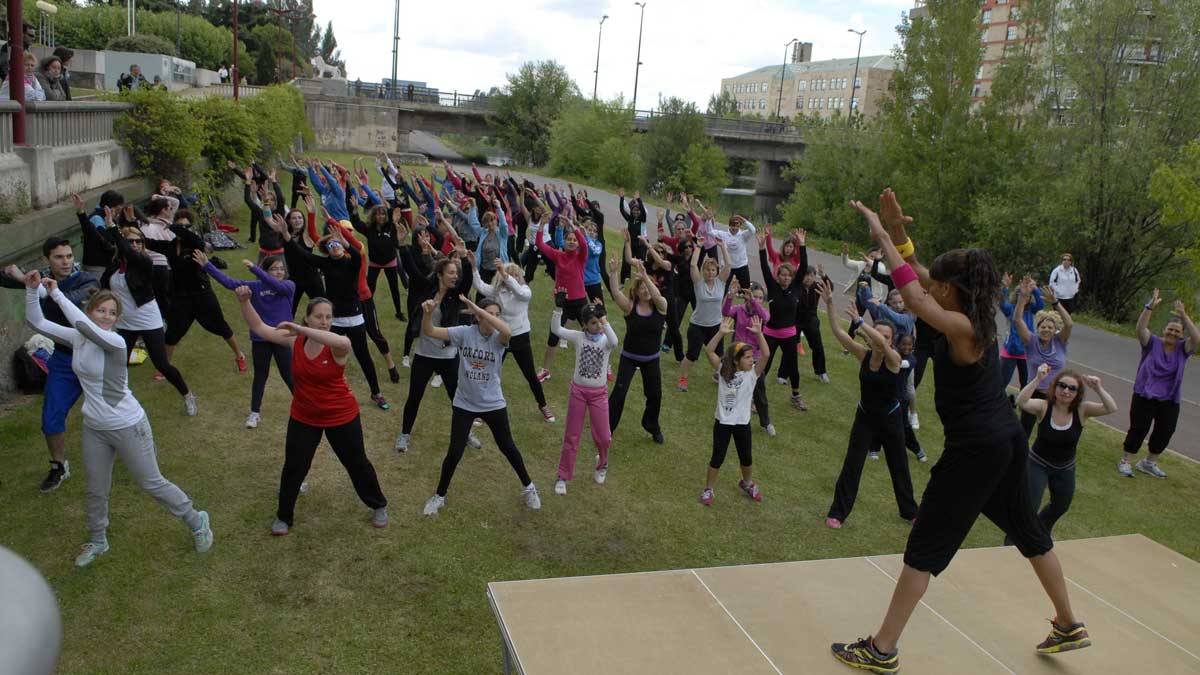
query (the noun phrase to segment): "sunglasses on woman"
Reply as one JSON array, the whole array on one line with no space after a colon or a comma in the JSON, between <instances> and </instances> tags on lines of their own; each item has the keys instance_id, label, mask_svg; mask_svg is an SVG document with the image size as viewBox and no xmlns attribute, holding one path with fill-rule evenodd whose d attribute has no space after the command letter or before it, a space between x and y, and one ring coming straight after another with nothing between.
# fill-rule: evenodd
<instances>
[{"instance_id":1,"label":"sunglasses on woman","mask_svg":"<svg viewBox=\"0 0 1200 675\"><path fill-rule=\"evenodd\" d=\"M1059 382L1056 384L1057 388L1067 391L1074 392L1078 391L1078 385L1069 384L1064 382Z\"/></svg>"}]
</instances>

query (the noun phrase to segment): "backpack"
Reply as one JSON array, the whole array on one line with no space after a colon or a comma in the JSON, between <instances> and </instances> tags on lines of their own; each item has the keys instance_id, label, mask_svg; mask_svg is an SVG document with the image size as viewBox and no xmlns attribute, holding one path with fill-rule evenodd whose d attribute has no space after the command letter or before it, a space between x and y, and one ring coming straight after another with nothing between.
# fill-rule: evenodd
<instances>
[{"instance_id":1,"label":"backpack","mask_svg":"<svg viewBox=\"0 0 1200 675\"><path fill-rule=\"evenodd\" d=\"M15 383L20 391L27 394L41 394L44 390L48 372L46 366L28 353L24 346L20 346L14 352L12 358L12 366Z\"/></svg>"}]
</instances>

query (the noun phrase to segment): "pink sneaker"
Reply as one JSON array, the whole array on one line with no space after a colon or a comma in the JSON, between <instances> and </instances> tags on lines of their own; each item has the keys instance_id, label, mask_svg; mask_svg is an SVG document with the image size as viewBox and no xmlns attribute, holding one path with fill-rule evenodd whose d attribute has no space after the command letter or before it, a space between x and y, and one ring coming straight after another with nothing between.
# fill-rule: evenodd
<instances>
[{"instance_id":1,"label":"pink sneaker","mask_svg":"<svg viewBox=\"0 0 1200 675\"><path fill-rule=\"evenodd\" d=\"M540 382L544 382L552 377L549 369L541 368L537 374L537 380Z\"/></svg>"},{"instance_id":2,"label":"pink sneaker","mask_svg":"<svg viewBox=\"0 0 1200 675\"><path fill-rule=\"evenodd\" d=\"M739 480L738 487L750 498L757 502L762 502L762 495L756 483L752 481L748 483L743 480Z\"/></svg>"},{"instance_id":3,"label":"pink sneaker","mask_svg":"<svg viewBox=\"0 0 1200 675\"><path fill-rule=\"evenodd\" d=\"M545 405L540 408L544 418L547 423L554 423L556 419L549 406Z\"/></svg>"},{"instance_id":4,"label":"pink sneaker","mask_svg":"<svg viewBox=\"0 0 1200 675\"><path fill-rule=\"evenodd\" d=\"M153 378L154 381L163 381L165 380L165 376L160 372L159 371L155 371Z\"/></svg>"},{"instance_id":5,"label":"pink sneaker","mask_svg":"<svg viewBox=\"0 0 1200 675\"><path fill-rule=\"evenodd\" d=\"M236 363L239 374L243 374L247 372L248 368L246 359L244 355L239 355L236 359Z\"/></svg>"},{"instance_id":6,"label":"pink sneaker","mask_svg":"<svg viewBox=\"0 0 1200 675\"><path fill-rule=\"evenodd\" d=\"M842 526L842 522L835 518L826 518L826 524L829 528L834 529L840 529Z\"/></svg>"},{"instance_id":7,"label":"pink sneaker","mask_svg":"<svg viewBox=\"0 0 1200 675\"><path fill-rule=\"evenodd\" d=\"M712 504L714 496L713 490L710 488L705 488L702 492L700 498L700 502L702 505L709 506Z\"/></svg>"}]
</instances>

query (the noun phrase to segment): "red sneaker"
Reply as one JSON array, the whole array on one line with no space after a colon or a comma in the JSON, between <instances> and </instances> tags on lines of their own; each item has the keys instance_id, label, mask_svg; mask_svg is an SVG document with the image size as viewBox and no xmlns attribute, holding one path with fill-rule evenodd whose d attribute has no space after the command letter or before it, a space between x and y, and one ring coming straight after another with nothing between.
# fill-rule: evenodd
<instances>
[{"instance_id":1,"label":"red sneaker","mask_svg":"<svg viewBox=\"0 0 1200 675\"><path fill-rule=\"evenodd\" d=\"M680 377L677 386L678 391L683 392L688 392L688 381L686 377Z\"/></svg>"},{"instance_id":2,"label":"red sneaker","mask_svg":"<svg viewBox=\"0 0 1200 675\"><path fill-rule=\"evenodd\" d=\"M537 374L537 380L540 382L544 382L552 377L549 369L541 368Z\"/></svg>"},{"instance_id":3,"label":"red sneaker","mask_svg":"<svg viewBox=\"0 0 1200 675\"><path fill-rule=\"evenodd\" d=\"M714 494L712 488L705 488L702 492L700 498L700 502L702 505L709 506L713 503Z\"/></svg>"},{"instance_id":4,"label":"red sneaker","mask_svg":"<svg viewBox=\"0 0 1200 675\"><path fill-rule=\"evenodd\" d=\"M748 483L743 480L739 480L738 485L741 490L750 498L757 502L762 502L762 494L755 482L752 481Z\"/></svg>"},{"instance_id":5,"label":"red sneaker","mask_svg":"<svg viewBox=\"0 0 1200 675\"><path fill-rule=\"evenodd\" d=\"M244 355L239 355L236 359L237 368L239 373L242 374L246 373L248 370L247 363L246 359Z\"/></svg>"},{"instance_id":6,"label":"red sneaker","mask_svg":"<svg viewBox=\"0 0 1200 675\"><path fill-rule=\"evenodd\" d=\"M165 376L160 372L159 371L155 371L153 378L154 381L161 381L165 380Z\"/></svg>"}]
</instances>

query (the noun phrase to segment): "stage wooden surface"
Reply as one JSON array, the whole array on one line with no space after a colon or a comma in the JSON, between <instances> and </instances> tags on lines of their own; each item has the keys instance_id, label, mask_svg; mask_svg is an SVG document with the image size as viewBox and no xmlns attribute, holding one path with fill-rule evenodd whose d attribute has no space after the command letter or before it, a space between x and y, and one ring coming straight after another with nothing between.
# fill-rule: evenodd
<instances>
[{"instance_id":1,"label":"stage wooden surface","mask_svg":"<svg viewBox=\"0 0 1200 675\"><path fill-rule=\"evenodd\" d=\"M831 658L829 643L856 639L877 629L903 562L899 555L744 566L491 583L487 589L513 672L536 674L684 673L691 675L738 673L855 673ZM1162 675L1200 672L1200 564L1140 535L1057 542L1076 614L1087 623L1094 647L1055 656L1039 656L1033 647L1047 635L1052 608L1029 564L1011 547L961 550L947 571L933 581L901 640L901 672L933 675L1009 673Z\"/></svg>"}]
</instances>

